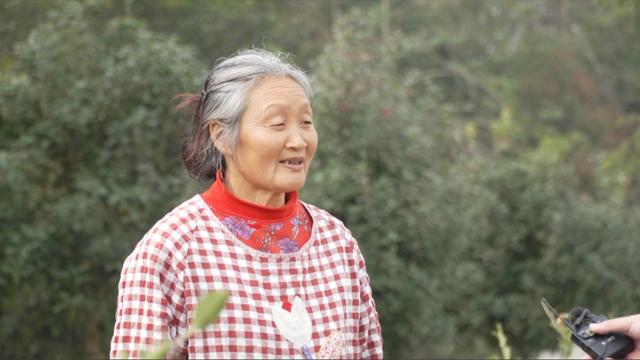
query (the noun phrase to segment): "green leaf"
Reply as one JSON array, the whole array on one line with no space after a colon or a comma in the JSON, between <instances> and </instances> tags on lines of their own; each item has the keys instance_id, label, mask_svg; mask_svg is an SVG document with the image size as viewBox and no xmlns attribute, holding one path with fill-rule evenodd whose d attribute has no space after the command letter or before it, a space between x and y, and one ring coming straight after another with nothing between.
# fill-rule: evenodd
<instances>
[{"instance_id":1,"label":"green leaf","mask_svg":"<svg viewBox=\"0 0 640 360\"><path fill-rule=\"evenodd\" d=\"M504 332L503 327L501 323L496 323L496 330L491 334L498 340L501 353L502 357L501 358L506 360L511 358L511 349L508 344L508 340Z\"/></svg>"},{"instance_id":2,"label":"green leaf","mask_svg":"<svg viewBox=\"0 0 640 360\"><path fill-rule=\"evenodd\" d=\"M224 305L228 296L228 291L217 291L208 294L200 298L196 311L194 325L197 330L201 330L218 319L218 316Z\"/></svg>"},{"instance_id":3,"label":"green leaf","mask_svg":"<svg viewBox=\"0 0 640 360\"><path fill-rule=\"evenodd\" d=\"M153 349L144 353L143 356L144 359L165 359L167 354L171 348L172 344L172 342L168 340L166 340L157 346Z\"/></svg>"}]
</instances>

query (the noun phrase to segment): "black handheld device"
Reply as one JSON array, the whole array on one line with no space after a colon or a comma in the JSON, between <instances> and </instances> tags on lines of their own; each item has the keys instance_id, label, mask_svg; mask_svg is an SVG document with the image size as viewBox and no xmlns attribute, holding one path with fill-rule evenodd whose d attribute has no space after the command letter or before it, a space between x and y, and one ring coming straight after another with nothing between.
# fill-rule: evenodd
<instances>
[{"instance_id":1,"label":"black handheld device","mask_svg":"<svg viewBox=\"0 0 640 360\"><path fill-rule=\"evenodd\" d=\"M560 316L557 312L548 302L545 298L541 298L541 304L545 312L553 324L557 324L559 319L570 330L572 342L578 346L585 352L594 359L616 358L614 359L623 358L634 349L634 341L626 335L620 333L596 334L590 331L589 326L592 323L598 323L607 320L607 316L594 314L587 309L578 307L571 310L566 317Z\"/></svg>"}]
</instances>

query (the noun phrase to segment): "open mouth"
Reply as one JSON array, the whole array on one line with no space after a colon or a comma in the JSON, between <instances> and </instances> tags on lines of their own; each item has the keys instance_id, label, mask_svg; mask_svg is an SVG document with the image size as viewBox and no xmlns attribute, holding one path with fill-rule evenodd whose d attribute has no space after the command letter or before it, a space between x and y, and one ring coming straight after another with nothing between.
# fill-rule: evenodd
<instances>
[{"instance_id":1,"label":"open mouth","mask_svg":"<svg viewBox=\"0 0 640 360\"><path fill-rule=\"evenodd\" d=\"M296 158L291 158L279 161L279 163L290 169L295 170L299 170L304 168L304 158L302 157L294 157Z\"/></svg>"},{"instance_id":2,"label":"open mouth","mask_svg":"<svg viewBox=\"0 0 640 360\"><path fill-rule=\"evenodd\" d=\"M303 164L303 160L284 160L282 161L279 162L286 165L295 166L299 166Z\"/></svg>"}]
</instances>

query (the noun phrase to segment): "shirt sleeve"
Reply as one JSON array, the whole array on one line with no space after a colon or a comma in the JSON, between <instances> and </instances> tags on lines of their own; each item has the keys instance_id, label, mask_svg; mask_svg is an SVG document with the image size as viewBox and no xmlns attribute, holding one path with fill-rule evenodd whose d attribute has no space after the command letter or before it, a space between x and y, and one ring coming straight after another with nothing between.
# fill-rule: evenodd
<instances>
[{"instance_id":1,"label":"shirt sleeve","mask_svg":"<svg viewBox=\"0 0 640 360\"><path fill-rule=\"evenodd\" d=\"M125 262L120 277L114 332L111 343L110 358L140 358L146 350L150 350L156 345L167 339L174 341L183 337L187 330L187 321L183 291L181 264L175 260L179 251L165 232L152 230L142 240ZM177 355L184 357L186 346L186 342L177 345Z\"/></svg>"},{"instance_id":2,"label":"shirt sleeve","mask_svg":"<svg viewBox=\"0 0 640 360\"><path fill-rule=\"evenodd\" d=\"M366 270L364 258L356 245L358 260L358 275L360 287L360 301L359 310L360 316L358 334L358 341L359 349L358 353L365 359L383 359L383 344L381 328L378 317L370 285L370 279Z\"/></svg>"}]
</instances>

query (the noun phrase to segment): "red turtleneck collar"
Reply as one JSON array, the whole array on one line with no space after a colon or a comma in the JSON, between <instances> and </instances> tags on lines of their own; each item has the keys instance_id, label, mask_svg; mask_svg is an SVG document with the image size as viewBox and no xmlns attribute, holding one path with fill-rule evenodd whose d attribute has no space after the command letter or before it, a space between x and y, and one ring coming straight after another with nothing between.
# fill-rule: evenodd
<instances>
[{"instance_id":1,"label":"red turtleneck collar","mask_svg":"<svg viewBox=\"0 0 640 360\"><path fill-rule=\"evenodd\" d=\"M214 182L208 190L201 194L206 203L218 211L231 215L244 218L269 221L278 220L291 217L296 209L296 204L298 199L298 195L296 191L285 194L285 205L281 207L268 207L259 205L242 200L231 193L224 185L219 172Z\"/></svg>"}]
</instances>

